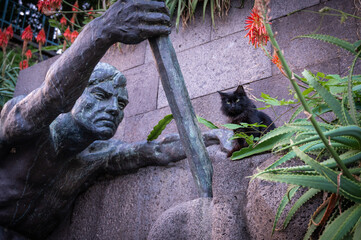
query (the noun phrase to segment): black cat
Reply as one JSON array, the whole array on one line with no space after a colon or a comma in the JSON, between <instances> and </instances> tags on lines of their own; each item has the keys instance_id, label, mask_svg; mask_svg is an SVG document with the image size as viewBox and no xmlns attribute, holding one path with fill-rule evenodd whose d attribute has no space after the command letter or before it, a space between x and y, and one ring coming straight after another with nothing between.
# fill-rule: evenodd
<instances>
[{"instance_id":1,"label":"black cat","mask_svg":"<svg viewBox=\"0 0 361 240\"><path fill-rule=\"evenodd\" d=\"M255 137L260 137L271 130L275 128L275 125L270 117L266 114L262 112L257 110L254 104L247 96L244 90L243 86L240 85L234 92L230 93L218 92L221 96L222 104L221 111L222 109L223 114L229 118L229 122L235 124L246 123L250 124L257 123L262 124L268 126L267 128L263 127L253 128L240 128L233 131L236 133L243 132L248 135L252 135ZM247 146L245 139L239 137L238 142L238 146L236 146L233 152Z\"/></svg>"}]
</instances>

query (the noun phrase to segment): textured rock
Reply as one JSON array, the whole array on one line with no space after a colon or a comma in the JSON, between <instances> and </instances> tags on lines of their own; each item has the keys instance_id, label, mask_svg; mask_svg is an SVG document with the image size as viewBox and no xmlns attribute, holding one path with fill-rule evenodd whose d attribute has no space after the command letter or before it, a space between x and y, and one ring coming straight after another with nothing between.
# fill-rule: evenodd
<instances>
[{"instance_id":1,"label":"textured rock","mask_svg":"<svg viewBox=\"0 0 361 240\"><path fill-rule=\"evenodd\" d=\"M302 239L306 232L308 223L311 215L317 208L321 202L320 198L316 197L307 202L301 209L297 211L287 228L281 231L276 231L272 238L271 236L272 228L276 212L280 202L287 190L287 184L282 183L270 182L256 179L249 184L247 195L248 200L246 208L246 213L247 223L251 239L257 240L270 239L284 240L289 239L289 240ZM277 228L281 228L285 215L295 201L300 196L299 192L285 209L284 213L279 221ZM273 163L277 159L277 155L259 166L259 169L263 169Z\"/></svg>"},{"instance_id":2,"label":"textured rock","mask_svg":"<svg viewBox=\"0 0 361 240\"><path fill-rule=\"evenodd\" d=\"M225 39L213 41L207 44L202 45L196 48L185 51L178 54L178 58L189 94L191 99L212 93L214 93L218 90L227 89L233 87L259 79L267 77L271 75L271 63L262 51L255 51L252 47L247 45L247 40L238 34L234 34ZM158 107L163 107L168 105L164 92L161 85L158 96ZM222 42L227 40L227 45Z\"/></svg>"},{"instance_id":3,"label":"textured rock","mask_svg":"<svg viewBox=\"0 0 361 240\"><path fill-rule=\"evenodd\" d=\"M212 212L213 206L211 198L199 198L194 200L180 204L164 212L158 219L154 224L151 229L147 238L149 240L161 240L165 239L174 240L185 240L190 239L194 240L211 239L211 234Z\"/></svg>"}]
</instances>

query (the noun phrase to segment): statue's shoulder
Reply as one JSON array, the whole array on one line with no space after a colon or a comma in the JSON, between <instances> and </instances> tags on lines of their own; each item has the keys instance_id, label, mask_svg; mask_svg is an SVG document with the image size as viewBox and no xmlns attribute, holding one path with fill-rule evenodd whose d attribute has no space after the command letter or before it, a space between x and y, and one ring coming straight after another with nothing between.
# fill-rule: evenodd
<instances>
[{"instance_id":1,"label":"statue's shoulder","mask_svg":"<svg viewBox=\"0 0 361 240\"><path fill-rule=\"evenodd\" d=\"M0 115L0 119L6 118L6 117L11 110L12 110L14 106L18 103L24 98L25 98L25 95L19 95L21 96L16 96L18 97L13 98L7 102L5 104L1 111Z\"/></svg>"}]
</instances>

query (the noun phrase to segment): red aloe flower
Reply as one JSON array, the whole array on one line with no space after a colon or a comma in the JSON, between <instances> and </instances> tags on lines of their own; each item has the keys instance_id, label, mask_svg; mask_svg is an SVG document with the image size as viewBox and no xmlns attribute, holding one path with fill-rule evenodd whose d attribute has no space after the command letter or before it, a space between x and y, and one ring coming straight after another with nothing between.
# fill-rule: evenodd
<instances>
[{"instance_id":1,"label":"red aloe flower","mask_svg":"<svg viewBox=\"0 0 361 240\"><path fill-rule=\"evenodd\" d=\"M46 41L46 38L44 28L42 28L39 32L36 38L36 40L39 44L44 45Z\"/></svg>"},{"instance_id":2,"label":"red aloe flower","mask_svg":"<svg viewBox=\"0 0 361 240\"><path fill-rule=\"evenodd\" d=\"M70 41L71 37L71 32L69 28L69 27L65 30L64 35L65 39L68 41Z\"/></svg>"},{"instance_id":3,"label":"red aloe flower","mask_svg":"<svg viewBox=\"0 0 361 240\"><path fill-rule=\"evenodd\" d=\"M93 16L94 12L93 11L93 7L91 7L89 12L88 12L90 20L91 19L95 18Z\"/></svg>"},{"instance_id":4,"label":"red aloe flower","mask_svg":"<svg viewBox=\"0 0 361 240\"><path fill-rule=\"evenodd\" d=\"M28 27L26 27L22 34L22 36L21 36L23 40L24 40L23 45L22 55L24 55L25 52L27 47L28 42L32 40L33 36L33 33L29 24Z\"/></svg>"},{"instance_id":5,"label":"red aloe flower","mask_svg":"<svg viewBox=\"0 0 361 240\"><path fill-rule=\"evenodd\" d=\"M30 25L28 25L25 29L22 34L22 36L21 36L24 41L31 41L33 36L33 33Z\"/></svg>"},{"instance_id":6,"label":"red aloe flower","mask_svg":"<svg viewBox=\"0 0 361 240\"><path fill-rule=\"evenodd\" d=\"M72 31L71 38L71 43L73 43L78 36L80 34L76 31L74 31L73 33Z\"/></svg>"},{"instance_id":7,"label":"red aloe flower","mask_svg":"<svg viewBox=\"0 0 361 240\"><path fill-rule=\"evenodd\" d=\"M247 17L245 30L249 30L245 37L249 37L249 42L256 48L260 46L261 45L266 45L269 39L265 27L263 23L263 18L258 14L258 10L254 8L253 9L251 13L251 16Z\"/></svg>"},{"instance_id":8,"label":"red aloe flower","mask_svg":"<svg viewBox=\"0 0 361 240\"><path fill-rule=\"evenodd\" d=\"M8 39L6 34L5 31L3 33L0 28L0 45L3 49L4 53L5 52L5 48L6 48L8 43Z\"/></svg>"},{"instance_id":9,"label":"red aloe flower","mask_svg":"<svg viewBox=\"0 0 361 240\"><path fill-rule=\"evenodd\" d=\"M62 27L66 26L67 22L66 18L63 16L60 21Z\"/></svg>"},{"instance_id":10,"label":"red aloe flower","mask_svg":"<svg viewBox=\"0 0 361 240\"><path fill-rule=\"evenodd\" d=\"M32 57L32 53L30 49L28 50L27 51L25 55L27 59L28 62L31 57Z\"/></svg>"},{"instance_id":11,"label":"red aloe flower","mask_svg":"<svg viewBox=\"0 0 361 240\"><path fill-rule=\"evenodd\" d=\"M62 0L39 0L37 6L39 11L45 14L46 15L50 15L54 14L56 10L61 8L61 6Z\"/></svg>"},{"instance_id":12,"label":"red aloe flower","mask_svg":"<svg viewBox=\"0 0 361 240\"><path fill-rule=\"evenodd\" d=\"M21 61L19 65L20 69L21 70L28 68L28 61L27 60L23 60L22 63Z\"/></svg>"},{"instance_id":13,"label":"red aloe flower","mask_svg":"<svg viewBox=\"0 0 361 240\"><path fill-rule=\"evenodd\" d=\"M12 25L8 26L8 27L5 32L6 35L8 39L11 39L12 38L14 33L13 30Z\"/></svg>"},{"instance_id":14,"label":"red aloe flower","mask_svg":"<svg viewBox=\"0 0 361 240\"><path fill-rule=\"evenodd\" d=\"M75 20L76 14L74 13L70 21L71 25L73 26L75 22Z\"/></svg>"},{"instance_id":15,"label":"red aloe flower","mask_svg":"<svg viewBox=\"0 0 361 240\"><path fill-rule=\"evenodd\" d=\"M77 12L79 8L78 1L76 1L73 6L72 9L73 12Z\"/></svg>"}]
</instances>

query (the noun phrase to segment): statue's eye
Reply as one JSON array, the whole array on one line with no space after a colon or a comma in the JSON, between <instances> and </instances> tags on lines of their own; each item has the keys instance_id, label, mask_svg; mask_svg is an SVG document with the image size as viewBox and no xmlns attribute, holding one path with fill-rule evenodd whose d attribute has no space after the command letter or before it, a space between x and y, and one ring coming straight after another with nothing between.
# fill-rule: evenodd
<instances>
[{"instance_id":1,"label":"statue's eye","mask_svg":"<svg viewBox=\"0 0 361 240\"><path fill-rule=\"evenodd\" d=\"M96 99L100 100L105 99L106 96L104 96L106 95L100 92L95 92L94 95Z\"/></svg>"},{"instance_id":2,"label":"statue's eye","mask_svg":"<svg viewBox=\"0 0 361 240\"><path fill-rule=\"evenodd\" d=\"M119 108L122 110L125 108L126 104L122 101L118 101Z\"/></svg>"}]
</instances>

